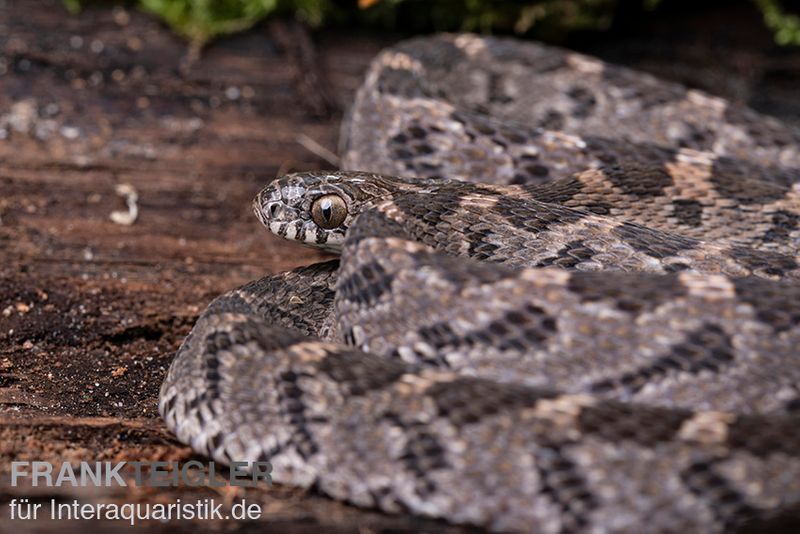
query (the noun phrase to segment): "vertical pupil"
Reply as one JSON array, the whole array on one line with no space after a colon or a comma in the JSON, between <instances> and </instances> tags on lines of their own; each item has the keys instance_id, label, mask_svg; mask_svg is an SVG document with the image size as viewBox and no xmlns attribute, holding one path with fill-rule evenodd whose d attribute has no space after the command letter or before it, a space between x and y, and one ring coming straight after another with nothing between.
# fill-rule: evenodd
<instances>
[{"instance_id":1,"label":"vertical pupil","mask_svg":"<svg viewBox=\"0 0 800 534\"><path fill-rule=\"evenodd\" d=\"M332 213L332 202L328 199L324 199L321 203L321 209L323 217L327 220L330 220Z\"/></svg>"}]
</instances>

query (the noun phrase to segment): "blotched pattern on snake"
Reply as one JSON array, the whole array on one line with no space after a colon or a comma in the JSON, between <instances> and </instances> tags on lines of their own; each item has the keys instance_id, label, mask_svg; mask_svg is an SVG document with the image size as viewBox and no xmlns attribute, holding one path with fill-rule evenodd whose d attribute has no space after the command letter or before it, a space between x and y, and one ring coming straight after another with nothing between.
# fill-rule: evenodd
<instances>
[{"instance_id":1,"label":"blotched pattern on snake","mask_svg":"<svg viewBox=\"0 0 800 534\"><path fill-rule=\"evenodd\" d=\"M719 99L573 53L529 43L467 35L445 35L404 42L382 53L372 64L342 133L343 172L298 173L274 180L254 199L255 214L269 230L283 237L340 254L340 259L265 277L223 295L209 305L181 347L162 387L159 410L178 438L219 461L270 461L277 482L309 487L354 504L506 530L561 531L721 531L782 525L800 513L800 132Z\"/></svg>"}]
</instances>

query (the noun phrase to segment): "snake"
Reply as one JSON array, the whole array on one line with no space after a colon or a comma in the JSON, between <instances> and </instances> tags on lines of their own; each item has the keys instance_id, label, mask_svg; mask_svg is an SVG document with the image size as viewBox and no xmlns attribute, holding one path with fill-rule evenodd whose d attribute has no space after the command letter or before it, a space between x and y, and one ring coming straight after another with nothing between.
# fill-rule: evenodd
<instances>
[{"instance_id":1,"label":"snake","mask_svg":"<svg viewBox=\"0 0 800 534\"><path fill-rule=\"evenodd\" d=\"M269 461L275 482L311 489L350 504L503 531L568 532L721 532L786 527L800 515L800 132L740 105L574 52L506 38L444 34L402 41L374 58L342 129L341 169L280 175L257 194L252 207L262 226L282 238L337 254L339 258L260 278L212 300L182 344L162 385L158 410L179 441L220 462Z\"/></svg>"}]
</instances>

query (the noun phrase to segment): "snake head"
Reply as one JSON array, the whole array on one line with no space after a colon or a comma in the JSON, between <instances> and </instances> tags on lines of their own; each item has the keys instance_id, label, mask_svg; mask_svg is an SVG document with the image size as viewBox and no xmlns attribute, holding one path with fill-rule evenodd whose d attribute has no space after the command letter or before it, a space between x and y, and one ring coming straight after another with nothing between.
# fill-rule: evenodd
<instances>
[{"instance_id":1,"label":"snake head","mask_svg":"<svg viewBox=\"0 0 800 534\"><path fill-rule=\"evenodd\" d=\"M390 198L397 187L393 182L400 180L369 173L324 171L295 173L279 177L264 188L254 199L253 208L257 217L265 227L278 236L336 253L340 253L346 232L355 217L365 209L378 201Z\"/></svg>"}]
</instances>

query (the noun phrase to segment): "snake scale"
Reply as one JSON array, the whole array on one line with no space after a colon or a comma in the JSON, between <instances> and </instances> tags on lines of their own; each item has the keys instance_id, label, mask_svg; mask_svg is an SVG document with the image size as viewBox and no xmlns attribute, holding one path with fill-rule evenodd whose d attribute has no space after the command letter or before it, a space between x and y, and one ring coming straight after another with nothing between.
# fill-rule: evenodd
<instances>
[{"instance_id":1,"label":"snake scale","mask_svg":"<svg viewBox=\"0 0 800 534\"><path fill-rule=\"evenodd\" d=\"M295 173L276 179L253 201L257 218L276 235L340 254L339 259L265 277L223 295L210 303L179 350L161 390L160 412L179 439L219 461L270 461L277 482L307 487L360 506L417 514L499 530L548 532L717 532L785 525L800 514L800 132L720 99L581 55L536 44L467 35L440 35L400 43L375 58L343 129L343 171Z\"/></svg>"}]
</instances>

